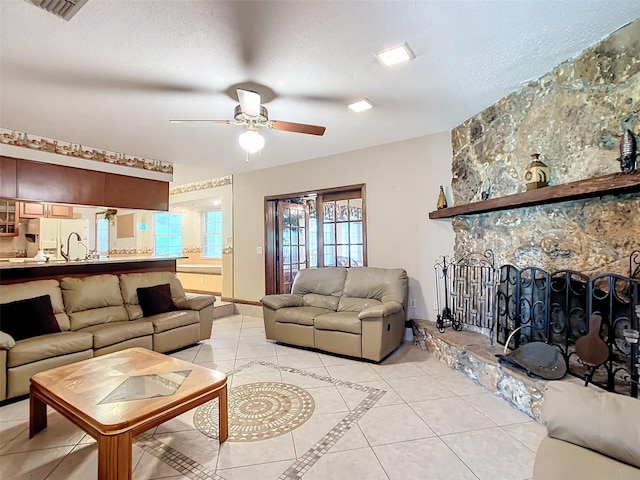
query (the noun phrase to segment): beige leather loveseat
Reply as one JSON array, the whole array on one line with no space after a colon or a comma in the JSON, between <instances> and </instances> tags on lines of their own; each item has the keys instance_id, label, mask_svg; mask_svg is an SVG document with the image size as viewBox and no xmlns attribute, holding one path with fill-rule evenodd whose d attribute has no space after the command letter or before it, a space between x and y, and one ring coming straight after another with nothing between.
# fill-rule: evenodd
<instances>
[{"instance_id":1,"label":"beige leather loveseat","mask_svg":"<svg viewBox=\"0 0 640 480\"><path fill-rule=\"evenodd\" d=\"M289 344L314 348L345 355L379 361L395 349L402 341L404 335L408 281L405 270L364 267L345 268L329 267L300 270L294 281L291 294L266 296L262 298L266 338Z\"/></svg>"},{"instance_id":2,"label":"beige leather loveseat","mask_svg":"<svg viewBox=\"0 0 640 480\"><path fill-rule=\"evenodd\" d=\"M6 304L20 300L49 295L60 332L30 337L16 341L5 332L0 332L0 400L28 394L29 378L37 372L89 358L132 347L142 347L164 352L190 345L210 337L212 328L214 296L186 296L180 283L173 272L150 272L115 275L95 275L78 278L68 277L59 280L40 280L8 285L0 285L0 303ZM170 297L173 302L172 311L144 317L136 289L166 284L170 285ZM3 326L13 319L1 318ZM19 321L29 322L30 318L24 318Z\"/></svg>"},{"instance_id":3,"label":"beige leather loveseat","mask_svg":"<svg viewBox=\"0 0 640 480\"><path fill-rule=\"evenodd\" d=\"M533 480L640 480L640 400L634 398L564 381L549 382L545 388L542 410L542 420L546 425L548 434L539 445L534 465Z\"/></svg>"}]
</instances>

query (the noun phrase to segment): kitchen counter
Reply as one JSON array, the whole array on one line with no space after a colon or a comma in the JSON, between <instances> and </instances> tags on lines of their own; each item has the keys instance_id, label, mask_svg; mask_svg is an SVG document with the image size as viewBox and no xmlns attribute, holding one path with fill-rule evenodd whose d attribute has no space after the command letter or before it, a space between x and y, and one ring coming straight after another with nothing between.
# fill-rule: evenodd
<instances>
[{"instance_id":1,"label":"kitchen counter","mask_svg":"<svg viewBox=\"0 0 640 480\"><path fill-rule=\"evenodd\" d=\"M164 256L153 256L143 257L139 256L123 257L117 257L91 259L79 261L69 261L53 260L49 262L36 261L32 259L12 259L5 261L0 261L0 284L16 283L39 279L58 279L68 276L81 276L97 274L115 274L154 271L176 271L176 260L185 257L177 256L170 257Z\"/></svg>"}]
</instances>

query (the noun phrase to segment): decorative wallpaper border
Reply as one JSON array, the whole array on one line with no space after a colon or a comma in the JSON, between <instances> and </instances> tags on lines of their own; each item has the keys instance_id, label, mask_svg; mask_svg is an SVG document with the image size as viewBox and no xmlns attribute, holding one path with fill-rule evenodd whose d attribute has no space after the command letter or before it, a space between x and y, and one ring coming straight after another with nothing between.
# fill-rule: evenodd
<instances>
[{"instance_id":1,"label":"decorative wallpaper border","mask_svg":"<svg viewBox=\"0 0 640 480\"><path fill-rule=\"evenodd\" d=\"M106 150L99 150L70 142L65 142L45 137L38 136L0 127L0 143L66 156L78 158L86 160L125 166L138 169L159 172L169 174L173 174L173 164L168 162L163 162L155 160L136 157L122 153Z\"/></svg>"},{"instance_id":2,"label":"decorative wallpaper border","mask_svg":"<svg viewBox=\"0 0 640 480\"><path fill-rule=\"evenodd\" d=\"M196 182L194 182L176 186L170 188L169 195L190 192L205 189L218 187L232 184L232 175Z\"/></svg>"}]
</instances>

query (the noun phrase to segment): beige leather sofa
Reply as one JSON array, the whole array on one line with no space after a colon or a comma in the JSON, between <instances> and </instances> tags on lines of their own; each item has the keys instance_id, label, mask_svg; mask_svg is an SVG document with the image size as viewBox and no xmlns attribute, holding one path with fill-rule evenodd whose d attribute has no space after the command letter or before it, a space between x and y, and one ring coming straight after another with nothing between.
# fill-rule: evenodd
<instances>
[{"instance_id":1,"label":"beige leather sofa","mask_svg":"<svg viewBox=\"0 0 640 480\"><path fill-rule=\"evenodd\" d=\"M404 335L408 281L405 270L364 267L345 268L329 267L300 270L294 281L291 294L281 295L269 295L262 298L266 338L292 345L315 348L330 352L379 361L393 351L402 341Z\"/></svg>"},{"instance_id":2,"label":"beige leather sofa","mask_svg":"<svg viewBox=\"0 0 640 480\"><path fill-rule=\"evenodd\" d=\"M543 440L538 448L534 465L533 480L568 480L572 479L589 480L640 480L640 400L631 397L604 391L599 389L565 381L549 382L545 389L542 410L542 420L546 424L548 435Z\"/></svg>"},{"instance_id":3,"label":"beige leather sofa","mask_svg":"<svg viewBox=\"0 0 640 480\"><path fill-rule=\"evenodd\" d=\"M95 275L78 278L68 277L59 280L41 280L8 285L0 285L0 302L5 303L46 295L50 296L55 316L61 332L38 336L16 341L5 332L0 332L0 401L28 393L30 377L37 372L89 358L132 347L142 347L161 352L165 352L193 344L211 337L215 296L186 296L180 283L173 272L151 272L116 275ZM172 301L178 310L145 317L138 302L137 288L158 285L170 283Z\"/></svg>"}]
</instances>

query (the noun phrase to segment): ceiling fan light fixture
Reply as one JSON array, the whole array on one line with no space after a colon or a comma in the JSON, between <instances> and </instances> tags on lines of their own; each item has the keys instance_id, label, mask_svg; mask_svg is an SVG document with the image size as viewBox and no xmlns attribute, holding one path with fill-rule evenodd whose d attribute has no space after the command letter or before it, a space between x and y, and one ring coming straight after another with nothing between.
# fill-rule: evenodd
<instances>
[{"instance_id":1,"label":"ceiling fan light fixture","mask_svg":"<svg viewBox=\"0 0 640 480\"><path fill-rule=\"evenodd\" d=\"M365 111L372 108L373 107L373 103L369 100L365 98L363 99L348 105L348 108L355 112L360 112Z\"/></svg>"},{"instance_id":2,"label":"ceiling fan light fixture","mask_svg":"<svg viewBox=\"0 0 640 480\"><path fill-rule=\"evenodd\" d=\"M380 51L376 52L375 54L378 60L386 67L394 66L395 65L406 62L415 58L415 55L407 43L406 42L402 45Z\"/></svg>"},{"instance_id":3,"label":"ceiling fan light fixture","mask_svg":"<svg viewBox=\"0 0 640 480\"><path fill-rule=\"evenodd\" d=\"M263 136L256 130L250 128L239 136L238 140L241 147L245 150L250 153L255 153L259 151L263 148L265 144L265 140Z\"/></svg>"}]
</instances>

